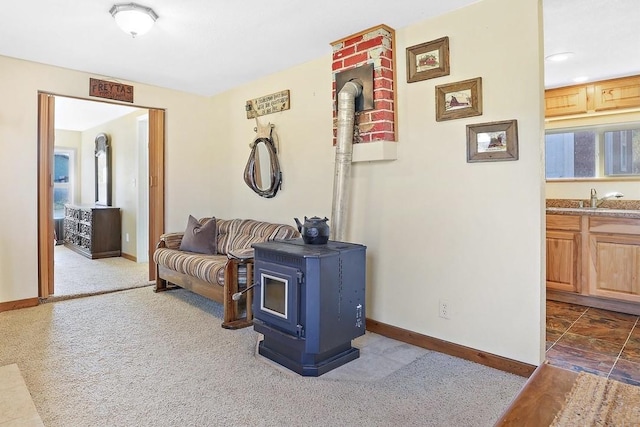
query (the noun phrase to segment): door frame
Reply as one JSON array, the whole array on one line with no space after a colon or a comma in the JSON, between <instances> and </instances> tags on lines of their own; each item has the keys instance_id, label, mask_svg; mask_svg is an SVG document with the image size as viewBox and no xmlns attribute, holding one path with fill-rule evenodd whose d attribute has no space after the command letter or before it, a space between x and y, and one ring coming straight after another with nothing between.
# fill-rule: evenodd
<instances>
[{"instance_id":1,"label":"door frame","mask_svg":"<svg viewBox=\"0 0 640 427\"><path fill-rule=\"evenodd\" d=\"M53 208L53 167L54 137L55 95L95 102L103 102L121 105L117 103L39 91L38 96L38 283L38 298L47 298L54 290L54 246L53 242L54 224L52 212ZM148 177L149 193L149 218L148 222L149 232L149 280L153 281L156 277L156 267L152 257L155 245L164 231L164 182L165 110L150 107L134 105L126 105L148 110L149 118L149 157L148 161L149 167Z\"/></svg>"}]
</instances>

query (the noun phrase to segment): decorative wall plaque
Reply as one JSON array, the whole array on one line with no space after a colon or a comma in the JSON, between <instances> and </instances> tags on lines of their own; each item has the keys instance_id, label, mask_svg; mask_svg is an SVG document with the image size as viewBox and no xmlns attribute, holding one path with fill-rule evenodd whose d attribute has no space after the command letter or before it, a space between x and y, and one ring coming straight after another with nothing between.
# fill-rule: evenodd
<instances>
[{"instance_id":1,"label":"decorative wall plaque","mask_svg":"<svg viewBox=\"0 0 640 427\"><path fill-rule=\"evenodd\" d=\"M134 90L133 86L91 78L90 79L90 88L89 95L91 96L104 98L133 103L133 98Z\"/></svg>"},{"instance_id":2,"label":"decorative wall plaque","mask_svg":"<svg viewBox=\"0 0 640 427\"><path fill-rule=\"evenodd\" d=\"M290 108L289 95L289 90L285 90L247 101L245 107L247 114L247 119L250 119L265 115L287 110Z\"/></svg>"}]
</instances>

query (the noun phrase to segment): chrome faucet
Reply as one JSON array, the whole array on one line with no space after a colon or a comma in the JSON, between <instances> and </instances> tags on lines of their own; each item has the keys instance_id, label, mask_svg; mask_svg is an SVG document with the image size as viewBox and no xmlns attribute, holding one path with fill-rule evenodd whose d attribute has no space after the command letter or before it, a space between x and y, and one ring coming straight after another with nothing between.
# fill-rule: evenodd
<instances>
[{"instance_id":1,"label":"chrome faucet","mask_svg":"<svg viewBox=\"0 0 640 427\"><path fill-rule=\"evenodd\" d=\"M597 193L594 187L590 191L590 207L592 208L596 208L598 204Z\"/></svg>"},{"instance_id":2,"label":"chrome faucet","mask_svg":"<svg viewBox=\"0 0 640 427\"><path fill-rule=\"evenodd\" d=\"M617 192L613 192L605 194L602 198L598 198L596 190L593 188L591 189L590 198L590 205L592 208L596 208L600 206L605 200L612 198L619 198L617 199L624 197L623 193Z\"/></svg>"}]
</instances>

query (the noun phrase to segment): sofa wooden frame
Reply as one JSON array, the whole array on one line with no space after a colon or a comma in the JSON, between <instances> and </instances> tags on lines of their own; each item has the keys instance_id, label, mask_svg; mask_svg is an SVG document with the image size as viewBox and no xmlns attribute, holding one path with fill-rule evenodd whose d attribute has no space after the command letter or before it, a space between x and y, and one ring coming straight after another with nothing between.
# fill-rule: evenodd
<instances>
[{"instance_id":1,"label":"sofa wooden frame","mask_svg":"<svg viewBox=\"0 0 640 427\"><path fill-rule=\"evenodd\" d=\"M252 282L253 272L253 259L231 259L226 262L224 277L224 287L213 285L203 280L190 275L177 272L161 265L157 265L155 292L162 292L179 288L183 288L222 304L224 309L223 328L232 329L238 329L251 326L253 322L252 301L253 291L250 289L244 292L241 298L237 301L233 300L233 295L241 291L238 279L238 270L241 265L245 265L247 270L247 287ZM166 248L165 242L161 239L156 248ZM241 305L245 305L245 315L241 316Z\"/></svg>"}]
</instances>

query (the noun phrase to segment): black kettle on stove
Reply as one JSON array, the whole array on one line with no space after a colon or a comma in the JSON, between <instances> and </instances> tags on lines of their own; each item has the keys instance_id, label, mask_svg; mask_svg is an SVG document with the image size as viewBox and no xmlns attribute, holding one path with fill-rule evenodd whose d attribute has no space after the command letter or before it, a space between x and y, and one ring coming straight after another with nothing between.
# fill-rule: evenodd
<instances>
[{"instance_id":1,"label":"black kettle on stove","mask_svg":"<svg viewBox=\"0 0 640 427\"><path fill-rule=\"evenodd\" d=\"M327 224L328 218L323 219L316 216L308 218L305 215L304 220L304 224L299 221L298 218L294 218L298 229L302 236L304 243L309 244L325 244L328 242L330 233L330 226Z\"/></svg>"}]
</instances>

